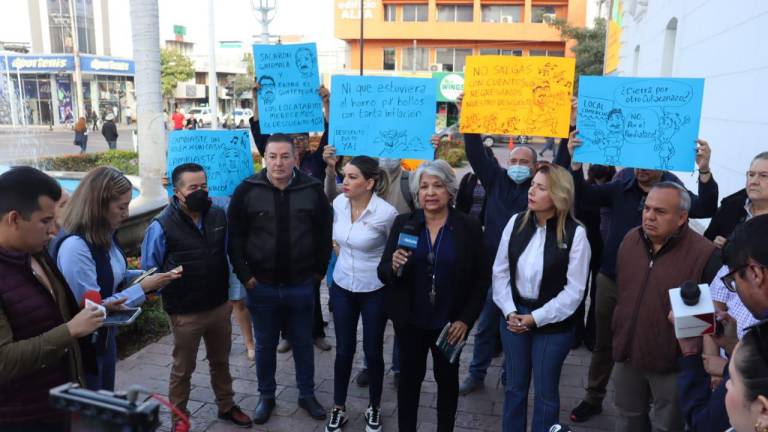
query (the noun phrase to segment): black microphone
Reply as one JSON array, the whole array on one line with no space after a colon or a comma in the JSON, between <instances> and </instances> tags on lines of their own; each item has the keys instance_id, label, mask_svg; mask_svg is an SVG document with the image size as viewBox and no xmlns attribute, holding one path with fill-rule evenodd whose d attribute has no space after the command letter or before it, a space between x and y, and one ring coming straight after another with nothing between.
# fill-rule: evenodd
<instances>
[{"instance_id":1,"label":"black microphone","mask_svg":"<svg viewBox=\"0 0 768 432\"><path fill-rule=\"evenodd\" d=\"M681 298L684 304L688 306L693 306L698 304L701 292L697 284L689 280L684 282L681 286L680 293Z\"/></svg>"},{"instance_id":2,"label":"black microphone","mask_svg":"<svg viewBox=\"0 0 768 432\"><path fill-rule=\"evenodd\" d=\"M419 237L419 231L417 227L411 223L407 223L403 228L403 229L399 235L398 242L398 248L400 249L413 250L417 248ZM406 263L398 268L397 273L397 277L401 277Z\"/></svg>"}]
</instances>

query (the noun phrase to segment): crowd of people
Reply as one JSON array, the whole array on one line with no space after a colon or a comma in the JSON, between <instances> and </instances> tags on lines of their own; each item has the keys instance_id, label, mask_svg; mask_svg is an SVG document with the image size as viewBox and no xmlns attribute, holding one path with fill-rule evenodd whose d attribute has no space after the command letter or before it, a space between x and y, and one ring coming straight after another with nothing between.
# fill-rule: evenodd
<instances>
[{"instance_id":1,"label":"crowd of people","mask_svg":"<svg viewBox=\"0 0 768 432\"><path fill-rule=\"evenodd\" d=\"M580 423L601 414L609 378L613 377L618 431L768 431L768 152L757 154L746 171L745 188L719 202L719 188L710 167L711 151L706 140L694 142L699 181L694 194L671 172L592 165L587 172L571 157L580 144L574 105L570 138L562 140L552 163L540 161L534 148L518 144L501 163L476 134L464 134L464 145L472 171L458 183L455 172L444 160L425 161L413 172L403 170L400 159L337 156L327 137L330 92L320 87L327 128L317 148L310 148L307 134L261 134L258 114L249 120L256 147L263 157L264 170L243 180L230 197L210 199L205 168L192 162L176 166L168 180L173 191L167 207L148 225L141 247L141 269L157 271L138 281L141 270L130 270L115 233L127 217L132 189L129 180L114 168L100 167L89 172L71 197L66 196L53 178L31 167L15 167L0 176L0 429L5 431L68 430L63 414L48 405L48 389L71 381L93 390L115 390L116 351L115 328L102 326L106 314L83 301L97 291L107 312L138 306L152 293L161 296L174 338L168 395L174 409L173 430L183 431L200 341L204 341L219 418L241 427L267 423L277 405L277 352L293 351L298 406L330 432L341 431L353 416L363 416L366 432L382 431L382 398L386 365L383 352L385 330L390 320L396 333L391 364L397 390L397 429L417 431L421 391L430 354L437 388L437 431L453 431L459 398L482 388L492 357L503 352L503 430L543 432L560 423L559 380L568 352L583 343L592 351L584 400L572 409L569 422ZM676 339L668 291L688 281L710 285L720 331L703 337ZM236 405L229 364L233 312L246 340L247 356L254 361L260 399L250 416ZM333 407L324 407L316 398L314 349L332 350L326 339L319 289L326 277L336 342L333 372ZM346 406L361 319L364 368L354 381L369 388L368 408L357 414ZM459 383L460 349L476 327L467 377ZM703 235L692 229L689 218L712 218ZM528 402L533 377L532 421L528 426Z\"/></svg>"}]
</instances>

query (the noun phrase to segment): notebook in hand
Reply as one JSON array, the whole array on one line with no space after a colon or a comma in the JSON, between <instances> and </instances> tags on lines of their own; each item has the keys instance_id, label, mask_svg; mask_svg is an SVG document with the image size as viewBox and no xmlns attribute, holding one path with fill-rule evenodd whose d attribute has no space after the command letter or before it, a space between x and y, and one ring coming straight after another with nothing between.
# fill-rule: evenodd
<instances>
[{"instance_id":1,"label":"notebook in hand","mask_svg":"<svg viewBox=\"0 0 768 432\"><path fill-rule=\"evenodd\" d=\"M458 359L461 352L466 342L463 340L455 344L450 344L448 340L449 332L452 323L448 323L443 329L435 343L436 347L440 350L450 363L454 364Z\"/></svg>"}]
</instances>

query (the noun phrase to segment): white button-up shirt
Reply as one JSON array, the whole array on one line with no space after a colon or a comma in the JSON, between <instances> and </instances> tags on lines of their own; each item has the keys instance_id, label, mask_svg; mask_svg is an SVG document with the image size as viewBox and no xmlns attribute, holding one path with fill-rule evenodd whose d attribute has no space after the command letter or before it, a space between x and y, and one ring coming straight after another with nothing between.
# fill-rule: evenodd
<instances>
[{"instance_id":1,"label":"white button-up shirt","mask_svg":"<svg viewBox=\"0 0 768 432\"><path fill-rule=\"evenodd\" d=\"M379 289L384 285L378 278L377 269L395 218L398 214L396 209L374 193L365 209L353 224L351 217L351 205L349 199L343 195L339 195L333 202L334 217L333 230L333 240L340 246L340 252L333 274L334 283L351 292L370 292Z\"/></svg>"},{"instance_id":2,"label":"white button-up shirt","mask_svg":"<svg viewBox=\"0 0 768 432\"><path fill-rule=\"evenodd\" d=\"M540 308L530 312L538 327L564 320L575 312L583 297L588 276L591 253L585 230L582 226L577 226L570 251L566 285L563 290ZM515 284L519 294L522 298L536 300L539 296L543 270L546 227L537 226L535 233L519 258L517 263ZM515 219L519 215L514 215L504 229L493 267L493 300L506 317L517 309L514 302L511 285L508 252L510 239L513 233Z\"/></svg>"}]
</instances>

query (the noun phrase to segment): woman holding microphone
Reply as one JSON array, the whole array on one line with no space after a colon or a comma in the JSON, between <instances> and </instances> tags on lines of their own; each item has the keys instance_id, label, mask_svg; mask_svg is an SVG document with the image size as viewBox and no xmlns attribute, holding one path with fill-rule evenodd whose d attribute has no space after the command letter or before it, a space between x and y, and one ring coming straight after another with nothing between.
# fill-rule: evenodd
<instances>
[{"instance_id":1,"label":"woman holding microphone","mask_svg":"<svg viewBox=\"0 0 768 432\"><path fill-rule=\"evenodd\" d=\"M572 215L574 187L571 175L559 166L545 165L536 172L528 193L528 210L513 216L504 229L493 267L493 299L506 319L500 323L505 360L506 381L503 426L505 432L526 432L527 405L531 373L534 379L534 408L531 431L544 432L558 422L559 404L559 381L562 365L572 345L576 323L575 313L584 295L589 269L591 251L584 228Z\"/></svg>"},{"instance_id":2,"label":"woman holding microphone","mask_svg":"<svg viewBox=\"0 0 768 432\"><path fill-rule=\"evenodd\" d=\"M89 172L82 180L66 207L62 224L62 231L52 244L51 253L56 259L58 266L78 303L82 303L88 291L97 291L108 308L116 310L122 307L136 307L146 300L145 294L164 287L171 281L180 277L181 273L168 272L149 276L137 284L129 285L130 281L142 274L139 270L128 270L124 253L116 241L115 232L128 216L128 209L132 196L132 184L122 173L112 167L99 167ZM92 390L114 390L116 358L115 329L110 327L102 327L93 339L89 338L80 345L95 354L96 364L84 364L87 387Z\"/></svg>"},{"instance_id":3,"label":"woman holding microphone","mask_svg":"<svg viewBox=\"0 0 768 432\"><path fill-rule=\"evenodd\" d=\"M401 375L398 390L398 423L400 432L415 432L421 387L426 371L427 354L431 351L438 390L437 407L437 432L453 431L458 398L459 354L451 361L446 353L464 341L483 306L490 281L490 270L482 240L482 229L479 221L452 208L457 192L456 178L452 168L443 160L424 162L410 179L410 186L418 207L414 212L398 216L395 221L378 269L379 278L387 284L389 291L388 307L400 342ZM448 350L439 349L435 344L446 328Z\"/></svg>"}]
</instances>

